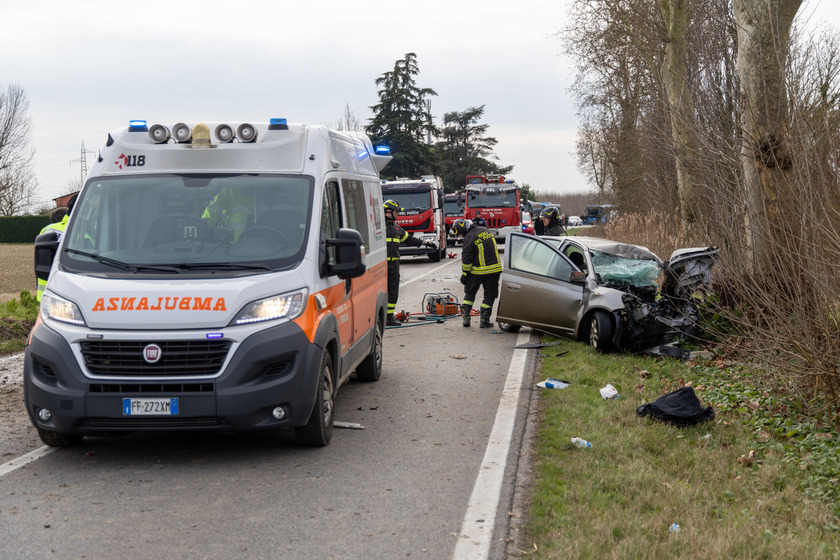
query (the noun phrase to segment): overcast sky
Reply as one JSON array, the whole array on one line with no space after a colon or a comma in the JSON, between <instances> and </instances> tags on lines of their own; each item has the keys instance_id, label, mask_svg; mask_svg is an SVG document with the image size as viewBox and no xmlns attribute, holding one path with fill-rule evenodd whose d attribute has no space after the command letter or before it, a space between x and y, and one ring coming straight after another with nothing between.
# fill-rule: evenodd
<instances>
[{"instance_id":1,"label":"overcast sky","mask_svg":"<svg viewBox=\"0 0 840 560\"><path fill-rule=\"evenodd\" d=\"M436 124L442 124L443 114L485 104L484 122L498 142L495 151L500 164L516 166L509 176L540 191L578 192L590 189L578 171L573 154L576 134L575 107L568 91L573 79L573 67L563 55L557 32L564 24L566 0L494 0L355 1L143 0L137 2L0 0L0 87L15 84L23 88L30 102L40 199L47 201L66 192L68 182L80 175L81 143L89 150L98 151L110 131L127 125L129 119L147 119L149 123L266 121L272 117L285 117L290 121L323 124L338 122L347 104L364 124L371 115L369 107L377 102L375 80L408 52L416 52L420 71L415 84L437 91L431 105ZM813 25L824 20L840 27L840 3L836 0L808 0L800 11ZM95 154L87 154L90 168Z\"/></svg>"}]
</instances>

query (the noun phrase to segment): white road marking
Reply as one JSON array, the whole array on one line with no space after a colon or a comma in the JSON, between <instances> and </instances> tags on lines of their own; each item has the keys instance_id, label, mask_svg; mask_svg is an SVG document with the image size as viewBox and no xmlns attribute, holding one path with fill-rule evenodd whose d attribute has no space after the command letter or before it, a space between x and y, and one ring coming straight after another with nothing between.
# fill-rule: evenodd
<instances>
[{"instance_id":1,"label":"white road marking","mask_svg":"<svg viewBox=\"0 0 840 560\"><path fill-rule=\"evenodd\" d=\"M452 259L451 262L447 262L436 267L419 276L410 279L400 283L401 288L421 279L449 265L453 262L461 262L458 260Z\"/></svg>"},{"instance_id":2,"label":"white road marking","mask_svg":"<svg viewBox=\"0 0 840 560\"><path fill-rule=\"evenodd\" d=\"M44 446L6 463L0 466L0 477L10 473L32 462L57 450L59 448L55 447Z\"/></svg>"},{"instance_id":3,"label":"white road marking","mask_svg":"<svg viewBox=\"0 0 840 560\"><path fill-rule=\"evenodd\" d=\"M515 349L511 361L507 377L486 451L469 501L457 544L453 556L453 560L482 559L488 558L496 515L499 505L507 458L511 444L513 431L526 364L527 349ZM518 334L516 346L523 345L529 341L531 330Z\"/></svg>"}]
</instances>

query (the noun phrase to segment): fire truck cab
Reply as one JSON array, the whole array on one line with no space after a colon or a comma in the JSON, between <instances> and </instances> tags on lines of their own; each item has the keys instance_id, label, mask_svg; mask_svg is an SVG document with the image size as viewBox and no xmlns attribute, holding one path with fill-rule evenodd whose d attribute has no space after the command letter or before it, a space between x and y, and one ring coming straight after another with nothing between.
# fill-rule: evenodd
<instances>
[{"instance_id":1,"label":"fire truck cab","mask_svg":"<svg viewBox=\"0 0 840 560\"><path fill-rule=\"evenodd\" d=\"M431 242L432 247L423 246L419 247L400 245L400 256L427 255L432 262L437 262L446 255L447 241L447 232L444 220L443 186L440 178L432 176L423 176L419 179L402 178L392 181L381 181L381 189L384 200L392 199L399 203L401 210L398 214L396 221L402 228L424 242Z\"/></svg>"},{"instance_id":2,"label":"fire truck cab","mask_svg":"<svg viewBox=\"0 0 840 560\"><path fill-rule=\"evenodd\" d=\"M504 241L508 232L521 232L521 226L520 189L514 180L506 180L504 176L498 175L468 175L466 179L465 202L465 219L475 220L477 212L486 221L488 229L498 241Z\"/></svg>"}]
</instances>

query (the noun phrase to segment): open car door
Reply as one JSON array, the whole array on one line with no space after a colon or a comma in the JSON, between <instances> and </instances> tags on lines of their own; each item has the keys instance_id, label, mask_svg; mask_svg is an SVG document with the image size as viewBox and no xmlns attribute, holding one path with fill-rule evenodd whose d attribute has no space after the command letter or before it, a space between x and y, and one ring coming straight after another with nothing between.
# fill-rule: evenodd
<instances>
[{"instance_id":1,"label":"open car door","mask_svg":"<svg viewBox=\"0 0 840 560\"><path fill-rule=\"evenodd\" d=\"M557 243L529 235L512 232L505 237L504 266L500 283L500 296L496 321L516 325L527 326L550 333L568 337L574 336L578 313L583 297L584 285L570 282L571 271L577 270L569 259L558 250Z\"/></svg>"}]
</instances>

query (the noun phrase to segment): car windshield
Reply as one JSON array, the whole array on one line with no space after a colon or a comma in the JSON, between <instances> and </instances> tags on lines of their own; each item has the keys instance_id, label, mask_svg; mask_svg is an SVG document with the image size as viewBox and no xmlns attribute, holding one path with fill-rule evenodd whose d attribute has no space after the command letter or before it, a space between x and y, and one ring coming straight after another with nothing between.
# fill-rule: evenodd
<instances>
[{"instance_id":1,"label":"car windshield","mask_svg":"<svg viewBox=\"0 0 840 560\"><path fill-rule=\"evenodd\" d=\"M304 253L312 202L312 181L311 177L267 175L154 175L156 176L96 178L84 188L70 220L61 257L63 263L75 269L93 272L159 272L275 270L292 266L300 262Z\"/></svg>"},{"instance_id":2,"label":"car windshield","mask_svg":"<svg viewBox=\"0 0 840 560\"><path fill-rule=\"evenodd\" d=\"M656 287L660 269L658 262L652 259L632 259L598 251L590 250L594 270L603 284L616 287L625 287L630 286L642 288Z\"/></svg>"}]
</instances>

